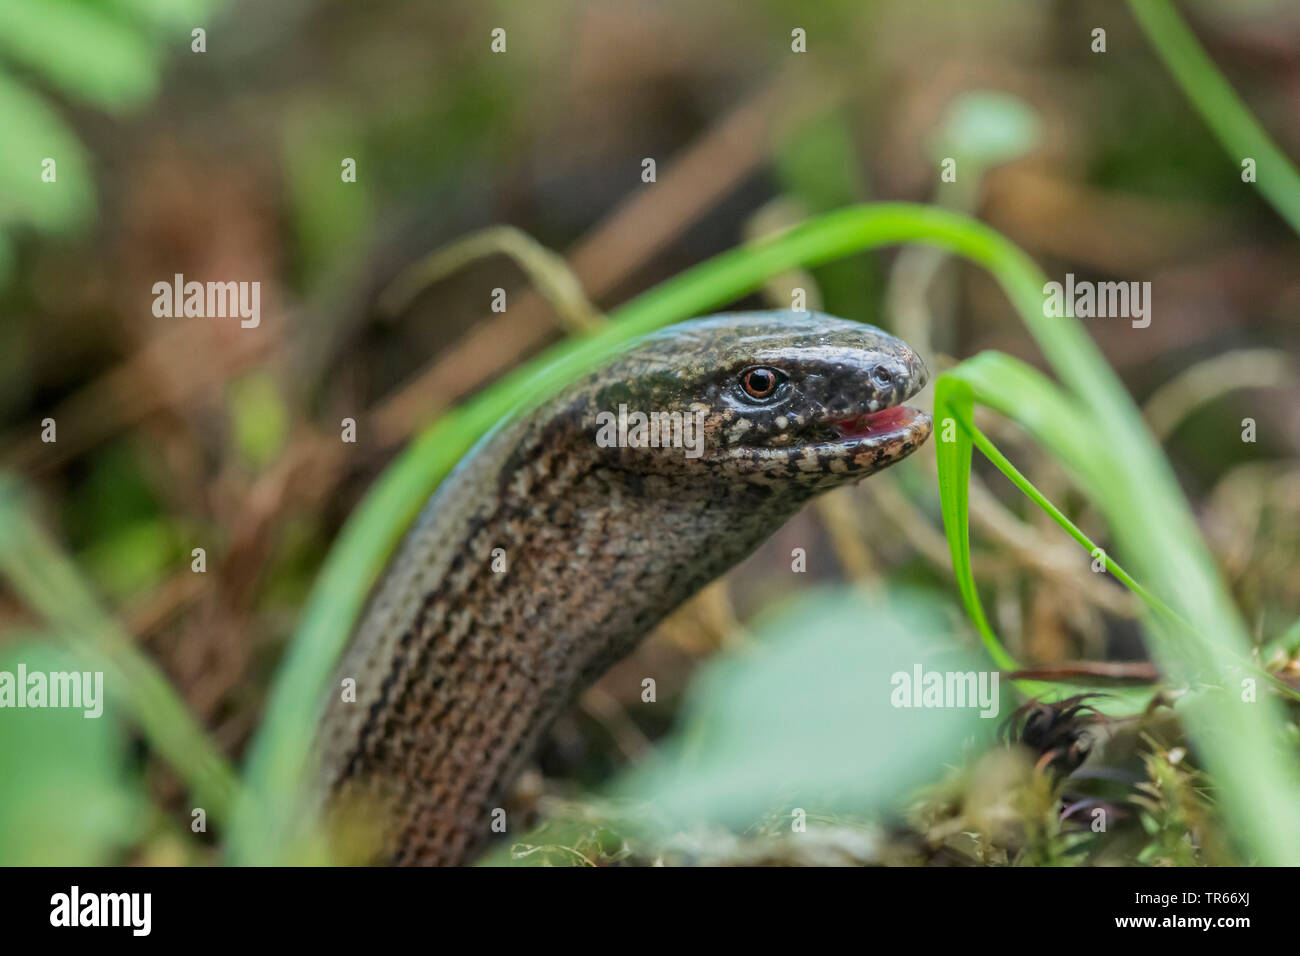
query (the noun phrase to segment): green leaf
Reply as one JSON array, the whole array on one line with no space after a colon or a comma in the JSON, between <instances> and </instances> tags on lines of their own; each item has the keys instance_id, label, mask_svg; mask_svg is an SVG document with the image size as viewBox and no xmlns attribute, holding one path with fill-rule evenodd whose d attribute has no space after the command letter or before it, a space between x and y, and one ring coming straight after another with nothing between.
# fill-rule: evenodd
<instances>
[{"instance_id":1,"label":"green leaf","mask_svg":"<svg viewBox=\"0 0 1300 956\"><path fill-rule=\"evenodd\" d=\"M120 11L125 18L145 24L160 38L170 38L170 44L174 47L189 51L190 31L196 27L209 27L207 20L218 3L214 0L105 0L106 4Z\"/></svg>"},{"instance_id":2,"label":"green leaf","mask_svg":"<svg viewBox=\"0 0 1300 956\"><path fill-rule=\"evenodd\" d=\"M133 25L90 4L67 0L24 0L0 4L0 52L42 75L71 96L114 111L136 106L153 96L158 83L159 55Z\"/></svg>"},{"instance_id":3,"label":"green leaf","mask_svg":"<svg viewBox=\"0 0 1300 956\"><path fill-rule=\"evenodd\" d=\"M228 392L229 413L231 418L234 444L242 458L254 469L261 468L271 462L284 445L288 434L289 414L273 377L265 371L255 371L231 383Z\"/></svg>"},{"instance_id":4,"label":"green leaf","mask_svg":"<svg viewBox=\"0 0 1300 956\"><path fill-rule=\"evenodd\" d=\"M367 143L358 140L357 131L363 124L343 104L332 104L329 111L316 111L292 117L283 129L283 180L291 209L298 269L307 285L340 272L340 257L357 254L358 245L363 243L370 232L375 175L364 152ZM356 182L343 182L341 163L345 157L357 161Z\"/></svg>"},{"instance_id":5,"label":"green leaf","mask_svg":"<svg viewBox=\"0 0 1300 956\"><path fill-rule=\"evenodd\" d=\"M1020 665L1005 649L986 618L973 575L969 535L969 503L968 490L973 448L970 431L961 423L970 419L973 408L973 393L970 384L953 375L943 375L936 381L933 416L935 424L937 469L944 526L952 555L954 572L961 598L991 658L1004 671L1020 670Z\"/></svg>"},{"instance_id":6,"label":"green leaf","mask_svg":"<svg viewBox=\"0 0 1300 956\"><path fill-rule=\"evenodd\" d=\"M179 550L173 527L166 519L144 519L127 524L98 539L78 555L79 561L102 590L112 598L120 600L139 594L163 581L170 569L176 567Z\"/></svg>"},{"instance_id":7,"label":"green leaf","mask_svg":"<svg viewBox=\"0 0 1300 956\"><path fill-rule=\"evenodd\" d=\"M942 600L931 594L902 593L887 601L844 591L826 591L806 595L782 612L762 615L765 622L742 652L710 661L692 682L677 731L652 760L632 770L614 787L615 795L651 803L655 817L677 826L711 821L738 829L751 825L774 808L787 814L795 807L849 814L895 812L915 788L930 782L960 758L963 745L973 740L986 747L1009 712L998 676L980 656L954 638ZM917 707L908 692L918 667L924 674L978 673L987 681L993 706Z\"/></svg>"},{"instance_id":8,"label":"green leaf","mask_svg":"<svg viewBox=\"0 0 1300 956\"><path fill-rule=\"evenodd\" d=\"M127 772L127 741L112 709L107 707L99 718L86 718L84 709L57 708L23 709L6 707L0 714L0 767L4 767L4 786L0 788L0 865L95 866L120 862L118 855L140 836L150 809L137 777ZM5 646L0 654L0 670L15 676L21 663L28 674L86 670L86 663L41 641L23 641Z\"/></svg>"},{"instance_id":9,"label":"green leaf","mask_svg":"<svg viewBox=\"0 0 1300 956\"><path fill-rule=\"evenodd\" d=\"M950 103L930 145L930 155L936 160L953 156L962 165L985 169L1012 160L1035 149L1042 139L1041 123L1032 108L1016 97L994 90L972 90L960 94ZM972 172L967 168L963 174L969 177Z\"/></svg>"},{"instance_id":10,"label":"green leaf","mask_svg":"<svg viewBox=\"0 0 1300 956\"><path fill-rule=\"evenodd\" d=\"M0 140L0 225L17 222L31 225L48 232L62 232L85 224L94 200L94 192L86 153L77 139L45 102L0 71L0 112L5 128ZM48 158L55 160L56 182L42 182L43 161Z\"/></svg>"}]
</instances>

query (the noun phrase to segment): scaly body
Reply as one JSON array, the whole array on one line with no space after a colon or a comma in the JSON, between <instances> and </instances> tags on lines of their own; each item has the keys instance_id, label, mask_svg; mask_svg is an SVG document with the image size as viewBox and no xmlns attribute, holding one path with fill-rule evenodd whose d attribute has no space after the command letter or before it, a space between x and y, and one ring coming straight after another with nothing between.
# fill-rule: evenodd
<instances>
[{"instance_id":1,"label":"scaly body","mask_svg":"<svg viewBox=\"0 0 1300 956\"><path fill-rule=\"evenodd\" d=\"M899 404L925 384L925 366L906 345L871 327L812 313L749 313L692 320L646 337L553 400L487 436L442 484L388 566L345 653L337 675L356 679L356 702L330 698L320 737L321 786L334 797L370 801L383 808L387 851L393 863L465 863L490 833L491 814L555 717L590 683L678 605L744 557L817 493L864 477L907 455L929 435L929 418ZM633 412L704 412L703 451L695 458L682 447L606 447L597 440L604 412L617 412L621 404Z\"/></svg>"}]
</instances>

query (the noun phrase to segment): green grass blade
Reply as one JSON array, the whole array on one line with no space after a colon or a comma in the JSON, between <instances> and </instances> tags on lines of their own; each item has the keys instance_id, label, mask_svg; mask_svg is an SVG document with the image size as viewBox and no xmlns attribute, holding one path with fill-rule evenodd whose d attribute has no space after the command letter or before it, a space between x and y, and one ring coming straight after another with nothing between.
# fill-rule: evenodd
<instances>
[{"instance_id":1,"label":"green grass blade","mask_svg":"<svg viewBox=\"0 0 1300 956\"><path fill-rule=\"evenodd\" d=\"M1092 555L1099 547L1043 495L989 440L973 423L973 408L976 403L1013 410L1024 406L1028 411L1012 418L1040 436L1055 436L1055 426L1069 421L1058 389L1031 368L999 353L987 353L944 374L936 382L934 413L939 437L936 452L942 511L960 595L994 663L1004 670L1022 669L998 638L989 623L975 584L970 550L968 489L972 450L975 446L1023 493ZM1143 587L1102 550L1102 559L1107 569L1152 609L1184 627L1190 627L1170 608ZM1064 434L1087 435L1087 424L1076 419L1074 428ZM992 379L986 374L995 367L1003 373ZM1024 385L1032 376L1036 380L1032 388ZM1056 417L1043 412L1055 406ZM1070 455L1077 453L1077 446L1068 446ZM1023 402L1027 396L1035 396L1037 401Z\"/></svg>"},{"instance_id":2,"label":"green grass blade","mask_svg":"<svg viewBox=\"0 0 1300 956\"><path fill-rule=\"evenodd\" d=\"M936 381L933 413L938 439L936 454L941 504L945 531L952 556L954 572L961 598L986 649L997 666L1005 671L1021 670L1021 666L1003 646L986 617L974 577L970 551L968 490L973 448L970 430L960 423L968 420L973 404L973 394L969 384L954 376L943 375Z\"/></svg>"},{"instance_id":3,"label":"green grass blade","mask_svg":"<svg viewBox=\"0 0 1300 956\"><path fill-rule=\"evenodd\" d=\"M52 630L88 667L105 672L105 689L126 707L153 744L190 787L197 805L203 807L214 821L226 821L231 816L238 784L233 769L195 720L166 677L134 644L102 609L71 561L30 517L21 486L11 476L0 476L0 569L25 601L49 621Z\"/></svg>"},{"instance_id":4,"label":"green grass blade","mask_svg":"<svg viewBox=\"0 0 1300 956\"><path fill-rule=\"evenodd\" d=\"M964 455L969 463L970 444L979 449L1013 484L1061 527L1090 555L1100 550L1096 544L1033 485L974 424L972 412L977 392L968 388L962 401L946 400L944 406L944 416L953 418L957 433L969 436ZM1102 559L1106 568L1123 584L1152 609L1177 624L1190 630L1190 626L1162 601L1147 591L1102 550ZM963 500L961 510L953 512L954 523L968 519L964 502L966 497L965 488L948 491L943 485L958 479L969 480L969 465L964 469L967 474L961 475L950 465L941 464L939 472L941 495L960 494ZM968 534L964 527L958 530L966 541L963 549L954 552L954 565L959 561L967 565L965 575L970 576L970 556ZM1040 435L1044 432L1041 413L1042 405L1038 405L1035 414L1026 417L1035 420ZM963 366L959 366L943 378L959 381ZM949 460L954 453L946 447L938 453ZM945 382L947 394L959 391ZM944 442L949 446L956 446L957 442ZM936 415L940 406L936 398ZM1006 388L1003 395L1014 391ZM944 508L945 519L950 512ZM1087 426L1079 422L1080 430ZM991 357L997 353L985 353Z\"/></svg>"},{"instance_id":5,"label":"green grass blade","mask_svg":"<svg viewBox=\"0 0 1300 956\"><path fill-rule=\"evenodd\" d=\"M1128 490L1120 481L1134 461L1123 456L1129 445L1105 438L1113 432L1100 427L1084 403L1070 403L1068 396L1039 373L1018 360L996 353L984 353L942 375L937 383L935 412L945 524L964 600L986 646L1002 646L988 627L970 572L966 513L948 504L965 489L943 489L943 484L967 479L945 460L964 454L968 470L970 451L955 443L942 443L945 417L952 417L958 434L969 430L972 445L981 449L999 469L1091 553L1095 545L1033 487L973 425L973 404L989 406L1021 424L1064 465L1075 480L1101 506L1121 542L1162 540L1162 529L1150 519L1134 513L1132 498L1142 499L1141 489ZM1138 583L1107 555L1105 566L1160 614L1148 631L1159 667L1168 675L1167 661L1179 668L1171 679L1200 689L1183 708L1194 736L1229 751L1234 741L1251 755L1236 754L1256 777L1274 775L1288 788L1295 757L1280 748L1280 721L1272 723L1277 703L1267 694L1247 704L1234 685L1237 681L1267 681L1279 691L1294 694L1257 670L1246 655L1246 647L1204 627L1194 631L1187 619ZM1235 818L1237 834L1257 830L1243 841L1260 859L1267 856L1262 827L1255 829L1255 817ZM1236 791L1228 798L1247 802L1260 796ZM1169 499L1148 503L1155 512L1168 508ZM1133 522L1121 534L1115 523L1119 519ZM1286 821L1277 800L1274 820ZM1227 781L1226 790L1234 790L1234 781Z\"/></svg>"},{"instance_id":6,"label":"green grass blade","mask_svg":"<svg viewBox=\"0 0 1300 956\"><path fill-rule=\"evenodd\" d=\"M1105 471L1100 467L1105 461L1104 443L1090 416L1080 410L1079 403L1042 373L1020 360L999 352L985 351L945 372L944 376L963 382L971 389L973 403L989 408L1025 428L1037 442L1047 447L1066 468L1073 480L1092 498L1105 487Z\"/></svg>"},{"instance_id":7,"label":"green grass blade","mask_svg":"<svg viewBox=\"0 0 1300 956\"><path fill-rule=\"evenodd\" d=\"M1239 163L1248 156L1256 161L1256 186L1295 232L1300 233L1300 174L1241 102L1230 85L1168 0L1129 0L1130 9L1165 65L1233 161Z\"/></svg>"}]
</instances>

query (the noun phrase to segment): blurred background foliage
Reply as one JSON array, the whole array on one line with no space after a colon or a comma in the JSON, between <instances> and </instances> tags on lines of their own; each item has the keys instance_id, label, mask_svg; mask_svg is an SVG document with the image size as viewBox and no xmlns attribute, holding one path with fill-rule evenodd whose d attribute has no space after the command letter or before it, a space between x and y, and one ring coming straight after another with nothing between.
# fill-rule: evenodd
<instances>
[{"instance_id":1,"label":"blurred background foliage","mask_svg":"<svg viewBox=\"0 0 1300 956\"><path fill-rule=\"evenodd\" d=\"M827 590L810 592L786 607L773 606L742 653L722 657L693 683L679 715L680 732L661 752L622 782L624 788L653 806L656 815L674 823L710 821L742 828L774 807L819 799L837 812L859 814L901 809L900 799L922 784L932 783L963 744L988 747L999 722L970 709L919 709L894 706L896 673L912 677L917 663L927 672L980 672L985 666L980 653L953 640L954 610L931 594L900 588L889 600ZM984 704L991 714L1010 713L1010 687L998 684ZM817 695L791 693L792 688L818 687Z\"/></svg>"},{"instance_id":2,"label":"blurred background foliage","mask_svg":"<svg viewBox=\"0 0 1300 956\"><path fill-rule=\"evenodd\" d=\"M1138 401L1161 398L1164 443L1232 592L1261 643L1300 616L1300 423L1294 363L1300 295L1296 240L1207 133L1120 2L719 2L399 3L29 0L0 7L0 462L36 488L39 514L137 645L157 662L220 749L237 763L258 723L272 673L325 551L365 488L417 428L565 334L513 264L491 258L436 284L397 317L381 314L375 300L396 274L436 246L491 223L510 223L564 254L593 300L606 309L713 254L850 202L905 198L979 215L1031 254L1052 278L1151 280L1156 311L1150 329L1097 319L1088 329ZM517 796L519 814L561 829L513 854L521 862L1225 862L1236 857L1216 832L1211 789L1163 708L1116 723L1091 761L1062 785L959 726L936 728L934 747L901 761L890 713L852 691L874 680L881 634L934 635L953 654L978 646L957 610L935 491L932 449L901 467L822 501L790 523L739 570L678 613L560 720ZM134 726L111 711L99 722L55 712L0 713L0 863L214 860L221 833L191 833L191 797ZM976 574L999 632L1023 661L1143 661L1134 602L1002 482L978 467L972 498ZM796 285L825 311L883 325L919 347L935 371L988 347L1040 364L1032 344L987 275L930 249L903 249L778 276L739 306L787 306ZM1287 155L1300 156L1300 11L1282 0L1179 5L1214 59ZM789 841L789 805L746 808L751 825L722 813L783 750L760 747L781 729L817 745L806 757L883 790L875 802L831 772L812 816L820 843ZM172 276L262 282L262 325L154 318L151 286ZM1015 427L991 417L980 425L1088 534L1107 540L1093 509ZM690 803L702 819L657 831L590 797L624 771L636 775L635 800ZM42 667L41 621L13 594L0 590L0 655ZM1103 839L1057 808L1063 785L1079 807L1105 806L1118 823ZM1261 654L1282 679L1297 682L1296 633ZM1242 348L1264 358L1234 373L1179 377ZM958 182L939 182L938 160L959 157ZM337 441L342 417L358 420L357 445ZM789 573L793 547L808 549L808 574ZM489 31L507 28L507 54L489 53ZM792 28L807 30L808 54L790 53ZM658 680L657 703L639 700L645 674ZM489 312L495 286L507 289L508 312ZM657 159L657 183L641 183L642 158ZM57 159L57 183L40 181L43 158ZM1257 443L1240 441L1244 417L1257 420ZM207 550L206 574L190 571L194 547ZM1107 52L1091 53L1093 28L1107 30ZM57 420L58 442L40 441L45 417ZM194 28L206 29L207 53L191 52ZM356 160L357 182L340 181L343 159ZM789 685L769 711L775 672Z\"/></svg>"},{"instance_id":3,"label":"blurred background foliage","mask_svg":"<svg viewBox=\"0 0 1300 956\"><path fill-rule=\"evenodd\" d=\"M6 784L0 790L0 859L9 864L84 865L112 865L148 832L152 812L144 787L139 761L131 756L128 737L109 704L99 719L85 719L82 709L5 710L4 734L0 734L0 767L4 768ZM57 650L35 635L25 639L13 633L0 652L0 670L16 673L21 663L31 672L80 670L78 659Z\"/></svg>"}]
</instances>

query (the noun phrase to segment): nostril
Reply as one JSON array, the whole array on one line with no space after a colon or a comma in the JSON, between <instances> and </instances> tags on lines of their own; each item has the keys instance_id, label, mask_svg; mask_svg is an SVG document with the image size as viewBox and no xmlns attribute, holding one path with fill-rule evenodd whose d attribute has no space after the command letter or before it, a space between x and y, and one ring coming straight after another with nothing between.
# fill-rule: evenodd
<instances>
[{"instance_id":1,"label":"nostril","mask_svg":"<svg viewBox=\"0 0 1300 956\"><path fill-rule=\"evenodd\" d=\"M882 365L878 365L872 371L871 376L874 383L879 386L885 388L892 387L895 382L895 375L890 369Z\"/></svg>"}]
</instances>

